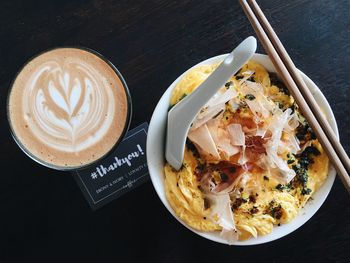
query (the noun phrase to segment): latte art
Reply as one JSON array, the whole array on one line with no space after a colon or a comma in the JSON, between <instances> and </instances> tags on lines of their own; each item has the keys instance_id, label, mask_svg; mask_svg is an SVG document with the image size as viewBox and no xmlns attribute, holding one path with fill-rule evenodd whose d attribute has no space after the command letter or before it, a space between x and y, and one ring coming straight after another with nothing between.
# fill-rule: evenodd
<instances>
[{"instance_id":1,"label":"latte art","mask_svg":"<svg viewBox=\"0 0 350 263\"><path fill-rule=\"evenodd\" d=\"M36 72L33 72L32 78L24 88L24 98L30 98L23 100L23 107L28 123L29 128L40 138L42 142L55 149L72 152L79 151L89 147L98 141L107 131L113 119L115 102L112 91L103 76L91 66L72 59L71 61L66 61L64 65L60 65L54 61L47 62L37 68Z\"/></svg>"},{"instance_id":2,"label":"latte art","mask_svg":"<svg viewBox=\"0 0 350 263\"><path fill-rule=\"evenodd\" d=\"M112 141L115 143L119 138L126 124L127 112L127 99L120 80L118 76L107 63L92 53L78 49L69 48L50 51L41 55L26 65L14 83L10 98L10 116L14 131L23 144L28 148L35 146L31 152L35 155L48 155L44 159L49 162L56 163L60 161L66 166L83 164L93 160L106 153L114 145L109 142L110 146L104 146L102 140ZM25 130L19 129L24 124ZM32 135L33 139L28 140ZM16 100L16 104L11 102Z\"/></svg>"}]
</instances>

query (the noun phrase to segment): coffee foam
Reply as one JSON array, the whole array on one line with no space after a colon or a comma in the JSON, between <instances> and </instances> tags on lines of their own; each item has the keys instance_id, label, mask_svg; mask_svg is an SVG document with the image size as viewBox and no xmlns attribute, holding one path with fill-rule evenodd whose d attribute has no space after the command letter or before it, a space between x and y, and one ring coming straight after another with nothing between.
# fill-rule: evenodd
<instances>
[{"instance_id":1,"label":"coffee foam","mask_svg":"<svg viewBox=\"0 0 350 263\"><path fill-rule=\"evenodd\" d=\"M18 75L13 85L9 101L9 109L11 125L16 136L29 152L45 162L59 166L79 166L92 162L107 153L114 145L121 135L126 124L128 103L126 93L118 76L108 64L96 55L80 49L72 48L61 48L49 51L38 56L28 63Z\"/></svg>"}]
</instances>

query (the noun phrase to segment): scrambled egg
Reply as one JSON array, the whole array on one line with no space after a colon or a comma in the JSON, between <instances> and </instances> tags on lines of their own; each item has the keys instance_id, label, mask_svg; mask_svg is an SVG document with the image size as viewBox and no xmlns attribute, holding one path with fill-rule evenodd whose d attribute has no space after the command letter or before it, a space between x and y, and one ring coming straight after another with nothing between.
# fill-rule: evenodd
<instances>
[{"instance_id":1,"label":"scrambled egg","mask_svg":"<svg viewBox=\"0 0 350 263\"><path fill-rule=\"evenodd\" d=\"M247 181L236 186L234 195L231 199L231 206L239 240L243 240L271 233L274 226L287 223L294 219L313 193L323 184L327 177L329 164L328 158L307 123L299 113L302 122L297 129L297 134L302 150L296 155L285 153L282 158L297 172L294 178L289 184L281 184L279 180L257 167L252 168L250 177ZM198 168L207 164L193 146L189 144L186 148L183 166L179 171L174 170L168 163L164 166L166 196L171 206L180 219L193 228L202 231L220 231L221 227L211 215L212 207L201 187ZM230 81L234 84L238 84L244 72L254 72L250 80L261 84L270 98L282 109L293 107L297 112L297 107L293 99L283 85L273 74L269 73L259 64L250 60ZM217 65L204 65L196 68L185 75L177 85L173 92L170 104L174 105L189 94L214 71ZM234 115L234 110L228 107L224 114L224 118L229 119ZM252 117L247 108L240 112L240 117L245 116ZM237 158L232 157L228 161L235 162Z\"/></svg>"}]
</instances>

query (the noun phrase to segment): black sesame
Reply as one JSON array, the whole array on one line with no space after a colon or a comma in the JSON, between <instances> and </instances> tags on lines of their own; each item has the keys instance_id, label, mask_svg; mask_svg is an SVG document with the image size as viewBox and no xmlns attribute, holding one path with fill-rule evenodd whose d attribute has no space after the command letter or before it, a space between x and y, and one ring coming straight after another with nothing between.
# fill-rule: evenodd
<instances>
[{"instance_id":1,"label":"black sesame","mask_svg":"<svg viewBox=\"0 0 350 263\"><path fill-rule=\"evenodd\" d=\"M246 99L251 100L251 101L255 99L255 96L252 94L246 94L245 97Z\"/></svg>"}]
</instances>

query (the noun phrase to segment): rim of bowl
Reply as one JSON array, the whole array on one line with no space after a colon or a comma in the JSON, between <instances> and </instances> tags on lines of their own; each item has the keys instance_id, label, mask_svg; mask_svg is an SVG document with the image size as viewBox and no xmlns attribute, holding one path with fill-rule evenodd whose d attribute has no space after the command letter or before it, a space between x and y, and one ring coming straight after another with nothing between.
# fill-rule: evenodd
<instances>
[{"instance_id":1,"label":"rim of bowl","mask_svg":"<svg viewBox=\"0 0 350 263\"><path fill-rule=\"evenodd\" d=\"M159 138L152 137L153 133L162 129L164 140L165 138L166 120L168 119L165 117L164 123L159 123L157 118L162 111L164 115L163 108L168 108L171 92L181 78L189 71L195 67L200 65L214 63L224 59L227 54L223 54L206 59L191 67L179 76L166 90L157 104L151 118L148 131L146 151L147 160L151 181L154 188L163 204L167 209L183 226L200 236L212 241L223 244L228 244L226 240L220 238L219 231L210 232L198 231L189 226L177 216L167 200L165 196L164 184L159 187L157 179L164 180L164 174L162 169L165 163L164 146L164 142L161 141L162 154L161 158L155 159L156 153L153 149L156 141L159 143ZM277 233L273 231L266 235L253 238L243 241L237 241L232 245L242 246L264 244L279 239L291 233L299 228L307 222L320 208L326 199L331 189L334 182L336 173L334 168L330 165L327 178L324 184L313 194L314 200L307 202L305 206L301 209L296 217L289 223L281 225L278 229L284 229ZM332 128L339 139L339 134L337 124L332 110L326 98L316 84L305 74L299 70L310 91L316 96L316 100L324 110L327 118ZM263 65L269 71L275 72L275 69L269 57L263 54L255 53L252 59ZM163 178L156 178L162 175ZM165 116L168 115L166 111ZM307 213L304 212L308 209ZM166 107L164 105L166 102ZM273 230L275 230L275 225Z\"/></svg>"}]
</instances>

